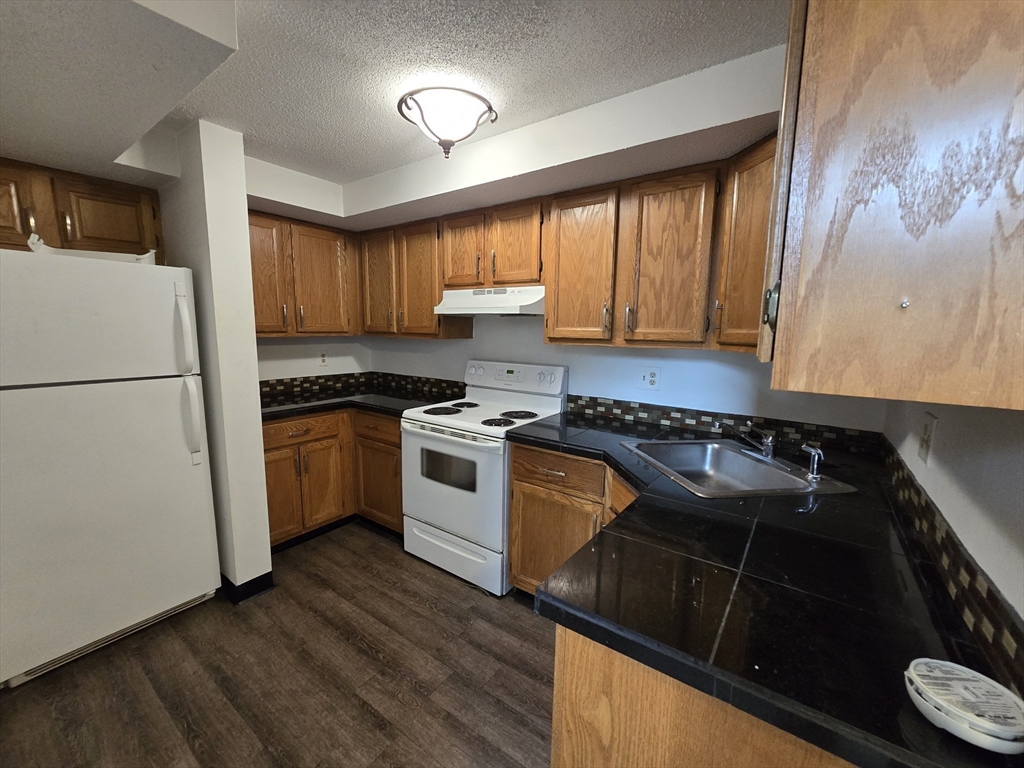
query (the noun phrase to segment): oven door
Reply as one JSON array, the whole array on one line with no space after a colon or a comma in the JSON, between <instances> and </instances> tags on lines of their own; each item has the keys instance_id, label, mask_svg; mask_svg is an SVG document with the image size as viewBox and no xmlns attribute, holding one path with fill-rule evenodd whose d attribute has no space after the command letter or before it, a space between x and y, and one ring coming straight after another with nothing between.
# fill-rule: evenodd
<instances>
[{"instance_id":1,"label":"oven door","mask_svg":"<svg viewBox=\"0 0 1024 768\"><path fill-rule=\"evenodd\" d=\"M454 431L403 420L402 425L402 473L404 514L497 552L504 552L507 527L507 451L504 439L475 436L470 438Z\"/></svg>"}]
</instances>

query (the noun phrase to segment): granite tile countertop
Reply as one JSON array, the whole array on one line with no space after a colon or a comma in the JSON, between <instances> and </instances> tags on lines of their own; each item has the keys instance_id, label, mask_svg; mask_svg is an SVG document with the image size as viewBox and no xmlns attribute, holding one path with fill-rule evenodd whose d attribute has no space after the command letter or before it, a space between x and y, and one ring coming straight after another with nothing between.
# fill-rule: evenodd
<instances>
[{"instance_id":1,"label":"granite tile countertop","mask_svg":"<svg viewBox=\"0 0 1024 768\"><path fill-rule=\"evenodd\" d=\"M1023 766L1024 760L981 750L931 725L915 708L904 687L903 670L917 657L949 659L991 675L991 670L955 609L915 531L902 529L889 502L891 487L881 461L829 449L821 472L855 486L857 493L815 496L779 496L713 500L696 497L619 445L629 439L673 439L673 433L651 425L598 429L565 414L510 430L507 437L514 442L605 461L641 494L637 501L564 564L537 590L536 609L540 614L861 766ZM782 452L787 460L806 464L800 456Z\"/></svg>"},{"instance_id":2,"label":"granite tile countertop","mask_svg":"<svg viewBox=\"0 0 1024 768\"><path fill-rule=\"evenodd\" d=\"M349 396L329 398L315 401L266 407L261 409L262 421L268 421L285 418L296 418L322 412L347 408L354 408L396 417L401 417L403 410L429 405L432 401L415 400L392 396L375 394L359 394Z\"/></svg>"}]
</instances>

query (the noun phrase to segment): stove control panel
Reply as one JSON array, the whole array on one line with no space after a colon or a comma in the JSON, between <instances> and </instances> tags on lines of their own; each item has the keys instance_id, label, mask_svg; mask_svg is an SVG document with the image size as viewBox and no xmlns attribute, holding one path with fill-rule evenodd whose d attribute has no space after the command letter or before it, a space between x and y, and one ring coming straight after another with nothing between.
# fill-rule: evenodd
<instances>
[{"instance_id":1,"label":"stove control panel","mask_svg":"<svg viewBox=\"0 0 1024 768\"><path fill-rule=\"evenodd\" d=\"M465 381L468 385L500 388L523 392L556 395L565 394L567 382L567 369L563 366L543 366L470 360L467 364Z\"/></svg>"}]
</instances>

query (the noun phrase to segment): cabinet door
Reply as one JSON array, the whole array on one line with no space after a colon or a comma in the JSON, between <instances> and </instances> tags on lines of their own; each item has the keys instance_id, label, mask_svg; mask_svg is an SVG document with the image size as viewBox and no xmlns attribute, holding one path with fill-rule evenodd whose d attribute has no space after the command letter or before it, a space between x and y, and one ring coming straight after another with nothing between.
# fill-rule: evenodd
<instances>
[{"instance_id":1,"label":"cabinet door","mask_svg":"<svg viewBox=\"0 0 1024 768\"><path fill-rule=\"evenodd\" d=\"M53 200L49 177L26 168L0 165L0 246L27 250L27 241L31 234L36 233L48 244L56 246L60 243L53 211ZM48 218L50 229L49 237L42 227L44 218ZM41 191L39 205L35 200L37 190Z\"/></svg>"},{"instance_id":2,"label":"cabinet door","mask_svg":"<svg viewBox=\"0 0 1024 768\"><path fill-rule=\"evenodd\" d=\"M728 166L725 187L717 291L716 324L717 344L757 347L762 314L763 280L767 253L776 145L774 136L734 157Z\"/></svg>"},{"instance_id":3,"label":"cabinet door","mask_svg":"<svg viewBox=\"0 0 1024 768\"><path fill-rule=\"evenodd\" d=\"M615 273L617 188L553 200L550 219L544 234L544 252L549 265L545 271L547 301L545 315L546 337L550 340L610 339L612 334L613 292Z\"/></svg>"},{"instance_id":4,"label":"cabinet door","mask_svg":"<svg viewBox=\"0 0 1024 768\"><path fill-rule=\"evenodd\" d=\"M482 257L484 249L484 218L482 214L441 221L442 233L444 285L450 287L478 286L484 284Z\"/></svg>"},{"instance_id":5,"label":"cabinet door","mask_svg":"<svg viewBox=\"0 0 1024 768\"><path fill-rule=\"evenodd\" d=\"M341 471L341 458L337 439L329 439L305 444L300 447L300 456L302 468L302 497L303 521L306 529L313 528L339 518L343 515Z\"/></svg>"},{"instance_id":6,"label":"cabinet door","mask_svg":"<svg viewBox=\"0 0 1024 768\"><path fill-rule=\"evenodd\" d=\"M300 478L299 447L288 447L265 452L265 468L271 545L290 538L302 532L303 528L302 494Z\"/></svg>"},{"instance_id":7,"label":"cabinet door","mask_svg":"<svg viewBox=\"0 0 1024 768\"><path fill-rule=\"evenodd\" d=\"M112 186L99 182L59 176L54 178L54 190L63 247L74 249L106 251L140 254L157 247L156 235L157 217L156 201L151 194L134 188Z\"/></svg>"},{"instance_id":8,"label":"cabinet door","mask_svg":"<svg viewBox=\"0 0 1024 768\"><path fill-rule=\"evenodd\" d=\"M349 288L346 284L342 236L337 232L291 223L291 250L298 333L345 333L351 331Z\"/></svg>"},{"instance_id":9,"label":"cabinet door","mask_svg":"<svg viewBox=\"0 0 1024 768\"><path fill-rule=\"evenodd\" d=\"M396 263L394 233L389 230L365 235L362 237L361 264L363 307L363 330L368 333L396 333L394 311L396 300Z\"/></svg>"},{"instance_id":10,"label":"cabinet door","mask_svg":"<svg viewBox=\"0 0 1024 768\"><path fill-rule=\"evenodd\" d=\"M357 498L359 512L372 520L399 532L403 531L402 504L401 449L357 436L356 442Z\"/></svg>"},{"instance_id":11,"label":"cabinet door","mask_svg":"<svg viewBox=\"0 0 1024 768\"><path fill-rule=\"evenodd\" d=\"M535 283L541 280L541 206L539 202L503 208L490 213L487 218L487 240L485 252L489 260L488 266L490 282L494 284L525 283Z\"/></svg>"},{"instance_id":12,"label":"cabinet door","mask_svg":"<svg viewBox=\"0 0 1024 768\"><path fill-rule=\"evenodd\" d=\"M538 585L598 532L603 508L603 504L567 495L519 481L512 482L512 499L510 525L510 558L511 580L514 585L533 593Z\"/></svg>"},{"instance_id":13,"label":"cabinet door","mask_svg":"<svg viewBox=\"0 0 1024 768\"><path fill-rule=\"evenodd\" d=\"M396 235L399 263L399 280L400 286L398 331L403 334L437 335L438 330L438 317L434 312L434 308L441 300L440 270L438 259L438 225L433 222L398 229Z\"/></svg>"},{"instance_id":14,"label":"cabinet door","mask_svg":"<svg viewBox=\"0 0 1024 768\"><path fill-rule=\"evenodd\" d=\"M1022 93L1024 89L1024 3L1010 2L935 3L923 0L878 4L857 0L839 3L814 0L808 4L783 266L782 289L772 388L878 398L1024 409L1024 208L1021 204Z\"/></svg>"},{"instance_id":15,"label":"cabinet door","mask_svg":"<svg viewBox=\"0 0 1024 768\"><path fill-rule=\"evenodd\" d=\"M292 300L291 277L291 261L288 253L287 242L289 228L287 224L279 220L249 213L249 230L256 333L286 333L294 320L295 307Z\"/></svg>"},{"instance_id":16,"label":"cabinet door","mask_svg":"<svg viewBox=\"0 0 1024 768\"><path fill-rule=\"evenodd\" d=\"M630 324L625 330L625 340L691 342L703 342L706 329L708 293L710 278L711 235L717 171L711 170L637 185L634 189L636 218L633 223L636 233L632 267L633 278L630 294L632 305Z\"/></svg>"}]
</instances>

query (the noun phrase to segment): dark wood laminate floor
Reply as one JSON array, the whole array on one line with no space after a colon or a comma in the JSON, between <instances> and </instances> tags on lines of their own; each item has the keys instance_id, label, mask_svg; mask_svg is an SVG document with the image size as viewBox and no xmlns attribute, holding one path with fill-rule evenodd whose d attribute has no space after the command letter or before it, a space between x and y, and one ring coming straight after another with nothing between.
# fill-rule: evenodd
<instances>
[{"instance_id":1,"label":"dark wood laminate floor","mask_svg":"<svg viewBox=\"0 0 1024 768\"><path fill-rule=\"evenodd\" d=\"M14 689L0 692L0 764L5 768L28 766L308 766L495 766L547 766L549 757L554 625L534 614L528 602L509 596L499 600L403 552L400 538L359 520L273 556L275 589L236 608L220 596Z\"/></svg>"}]
</instances>

